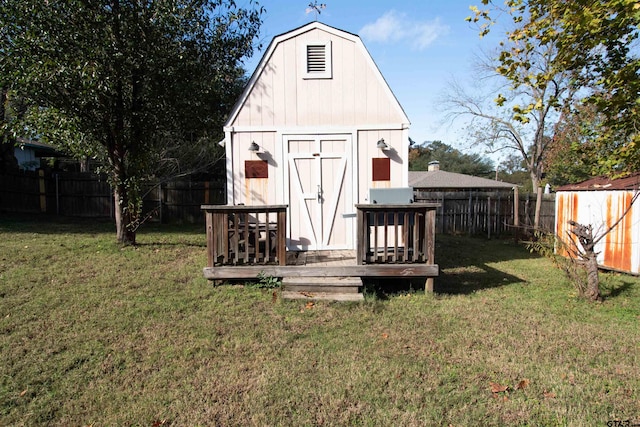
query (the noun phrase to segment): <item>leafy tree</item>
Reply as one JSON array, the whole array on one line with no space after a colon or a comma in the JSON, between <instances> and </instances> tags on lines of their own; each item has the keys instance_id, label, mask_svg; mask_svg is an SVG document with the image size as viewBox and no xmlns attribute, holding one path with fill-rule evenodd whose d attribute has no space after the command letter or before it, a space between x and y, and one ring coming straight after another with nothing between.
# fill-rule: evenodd
<instances>
[{"instance_id":1,"label":"leafy tree","mask_svg":"<svg viewBox=\"0 0 640 427\"><path fill-rule=\"evenodd\" d=\"M492 92L471 94L459 85L453 84L445 103L452 119L462 116L470 118L470 136L475 145L482 145L490 152L516 153L521 157L534 189L541 185L543 174L544 157L549 148L550 136L559 114L559 108L563 100L573 96L570 86L567 73L555 65L558 50L552 45L539 40L526 41L531 45L529 51L522 48L522 41L508 34L507 40L501 42L500 50L495 56L486 58L479 68L488 75L480 77L489 81L493 80L501 83L496 89L487 84L482 85Z\"/></svg>"},{"instance_id":2,"label":"leafy tree","mask_svg":"<svg viewBox=\"0 0 640 427\"><path fill-rule=\"evenodd\" d=\"M554 0L506 0L503 7L496 6L489 0L482 0L483 5L491 7L485 10L473 8L474 15L468 19L480 23L480 35L487 35L496 16L502 13L511 18L514 28L507 32L508 43L501 44L497 72L508 80L514 89L528 86L532 79L538 84L554 80L554 76L561 72L567 79L567 93L573 96L557 97L555 108L560 107L563 114L573 114L571 118L566 116L557 122L558 138L549 139L556 142L558 151L565 153L569 143L573 153L585 153L586 157L573 160L569 165L578 166L579 172L584 165L590 172L615 176L636 170L640 167L639 133L640 125L640 59L636 45L640 30L640 7L636 0L576 0L572 1ZM591 225L584 225L571 221L572 233L582 249L575 252L586 271L587 282L585 296L593 300L599 299L597 262L593 247L596 242L611 231L613 226L600 236L594 237ZM554 53L549 59L551 73L540 74L528 57L540 51L541 46ZM595 107L593 114L580 115L581 105L575 100L579 97L584 102ZM530 104L524 110L536 109L538 104ZM564 158L562 153L556 153L555 160ZM523 74L521 70L529 70L533 68L535 72ZM565 130L565 136L577 139L570 142L562 135ZM498 97L497 103L504 102L503 98ZM579 131L571 134L571 129Z\"/></svg>"},{"instance_id":3,"label":"leafy tree","mask_svg":"<svg viewBox=\"0 0 640 427\"><path fill-rule=\"evenodd\" d=\"M15 118L15 114L12 114L12 103L12 95L9 90L8 85L0 85L0 169L0 173L18 169L18 164L14 154L15 139L9 131L10 126Z\"/></svg>"},{"instance_id":4,"label":"leafy tree","mask_svg":"<svg viewBox=\"0 0 640 427\"><path fill-rule=\"evenodd\" d=\"M475 15L469 19L481 23L481 35L487 34L499 13L507 14L515 25L514 29L507 33L509 43L502 45L499 54L500 65L496 70L511 82L515 89L527 83L519 71L522 67L530 69L535 65L526 59L539 50L539 46L553 47L555 54L552 60L553 69L567 74L570 78L570 88L573 93L579 93L583 101L593 105L602 120L590 126L598 125L592 145L585 147L591 150L591 156L598 160L592 164L592 172L617 175L636 170L640 167L640 151L637 147L640 142L640 104L637 97L640 92L640 60L636 43L640 32L640 8L636 0L577 0L573 1L553 0L507 0L504 7L495 6L490 0L482 0L482 4L491 8L483 10L473 8ZM575 105L573 98L564 98L568 110ZM540 73L533 73L537 81L544 81L553 75L539 79Z\"/></svg>"},{"instance_id":5,"label":"leafy tree","mask_svg":"<svg viewBox=\"0 0 640 427\"><path fill-rule=\"evenodd\" d=\"M591 176L592 171L596 169L597 156L593 156L593 150L596 145L597 131L601 123L601 116L596 110L594 104L579 104L566 114L562 114L555 127L554 136L544 160L545 180L554 187L586 180Z\"/></svg>"},{"instance_id":6,"label":"leafy tree","mask_svg":"<svg viewBox=\"0 0 640 427\"><path fill-rule=\"evenodd\" d=\"M493 173L493 164L491 160L483 158L478 154L465 154L450 146L439 141L426 142L421 145L413 143L409 151L409 170L428 170L428 164L432 161L439 161L441 169L448 171L482 177L491 177Z\"/></svg>"},{"instance_id":7,"label":"leafy tree","mask_svg":"<svg viewBox=\"0 0 640 427\"><path fill-rule=\"evenodd\" d=\"M519 155L513 153L502 160L498 166L498 179L502 181L519 185L524 191L532 191L530 178L523 160Z\"/></svg>"},{"instance_id":8,"label":"leafy tree","mask_svg":"<svg viewBox=\"0 0 640 427\"><path fill-rule=\"evenodd\" d=\"M31 131L42 139L61 145L77 157L91 156L102 160L114 191L117 240L124 243L135 243L136 231L141 219L141 183L171 163L172 154L212 144L218 137L224 118L242 85L241 59L253 53L253 43L258 33L262 10L251 0L246 8L238 7L230 0L95 0L38 1L34 0L4 0L0 6L0 72L10 83L10 88L26 98L34 108L25 120L27 127L13 132Z\"/></svg>"}]
</instances>

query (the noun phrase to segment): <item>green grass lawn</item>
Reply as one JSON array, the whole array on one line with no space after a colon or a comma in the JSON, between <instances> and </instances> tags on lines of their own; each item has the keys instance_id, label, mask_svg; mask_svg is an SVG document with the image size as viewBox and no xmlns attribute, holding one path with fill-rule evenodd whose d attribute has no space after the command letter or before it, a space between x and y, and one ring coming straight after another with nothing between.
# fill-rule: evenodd
<instances>
[{"instance_id":1,"label":"green grass lawn","mask_svg":"<svg viewBox=\"0 0 640 427\"><path fill-rule=\"evenodd\" d=\"M438 235L435 258L441 269L434 295L387 284L383 290L369 288L364 303L297 302L280 300L277 292L233 285L211 286L201 275L206 261L204 227L143 227L138 237L139 247L119 247L111 223L17 219L0 214L0 425L103 426L136 425L142 426L245 425L271 426L332 425L478 426L527 425L606 426L608 421L625 420L640 424L640 279L620 274L602 274L604 303L593 304L578 299L573 288L548 260L534 256L512 241Z\"/></svg>"}]
</instances>

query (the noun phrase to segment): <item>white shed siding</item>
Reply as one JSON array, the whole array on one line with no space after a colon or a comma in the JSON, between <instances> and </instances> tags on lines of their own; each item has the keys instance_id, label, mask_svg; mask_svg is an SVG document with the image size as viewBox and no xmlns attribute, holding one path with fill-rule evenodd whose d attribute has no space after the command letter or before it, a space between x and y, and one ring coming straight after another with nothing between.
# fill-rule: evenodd
<instances>
[{"instance_id":1,"label":"white shed siding","mask_svg":"<svg viewBox=\"0 0 640 427\"><path fill-rule=\"evenodd\" d=\"M360 169L359 178L359 203L368 203L369 188L384 188L403 187L407 186L408 177L406 160L408 149L408 141L407 130L370 130L358 132L359 148L358 157L358 161ZM390 158L390 181L373 181L372 158ZM382 138L391 148L391 150L381 150L377 148L377 142Z\"/></svg>"},{"instance_id":2,"label":"white shed siding","mask_svg":"<svg viewBox=\"0 0 640 427\"><path fill-rule=\"evenodd\" d=\"M231 144L232 158L238 160L233 162L235 180L234 178L233 198L236 204L255 205L276 204L278 199L277 194L277 176L279 172L277 168L277 148L275 132L244 132L235 134L233 144ZM269 178L258 178L246 179L244 165L246 160L262 160L267 161ZM262 150L258 153L250 152L248 148L252 142L256 142Z\"/></svg>"},{"instance_id":3,"label":"white shed siding","mask_svg":"<svg viewBox=\"0 0 640 427\"><path fill-rule=\"evenodd\" d=\"M381 123L402 123L407 121L389 89L363 47L348 39L317 28L277 43L254 79L253 89L243 101L229 126L240 127L262 126L315 127L342 126ZM304 48L310 41L331 41L333 75L332 79L321 79L303 78L304 65Z\"/></svg>"},{"instance_id":4,"label":"white shed siding","mask_svg":"<svg viewBox=\"0 0 640 427\"><path fill-rule=\"evenodd\" d=\"M352 34L315 22L274 38L229 117L224 129L227 155L228 203L250 205L289 204L287 233L288 247L304 249L355 248L355 203L367 203L370 188L407 186L408 119L360 39ZM315 77L307 71L307 45L324 45L331 58L325 58L331 72ZM245 178L245 161L260 160L268 162L268 178ZM390 180L373 181L372 163L374 158L389 158ZM384 152L375 146L382 137L393 148ZM260 146L259 153L248 151L252 141Z\"/></svg>"}]
</instances>

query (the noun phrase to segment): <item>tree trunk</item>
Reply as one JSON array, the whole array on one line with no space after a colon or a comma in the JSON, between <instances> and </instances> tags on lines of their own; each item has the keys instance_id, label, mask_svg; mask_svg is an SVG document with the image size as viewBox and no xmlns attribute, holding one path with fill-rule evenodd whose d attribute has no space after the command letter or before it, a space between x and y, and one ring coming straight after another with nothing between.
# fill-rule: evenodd
<instances>
[{"instance_id":1,"label":"tree trunk","mask_svg":"<svg viewBox=\"0 0 640 427\"><path fill-rule=\"evenodd\" d=\"M587 285L584 294L585 297L592 301L597 301L601 300L599 288L599 276L597 260L597 255L595 251L595 243L593 235L593 230L591 225L585 226L570 219L569 223L572 227L571 231L578 239L583 249L580 255L587 273Z\"/></svg>"},{"instance_id":2,"label":"tree trunk","mask_svg":"<svg viewBox=\"0 0 640 427\"><path fill-rule=\"evenodd\" d=\"M17 160L14 155L14 140L10 138L8 133L3 132L0 136L0 173L11 171L17 171L19 167ZM7 119L6 114L6 109L9 102L9 92L7 87L4 86L0 88L0 125L5 124Z\"/></svg>"},{"instance_id":3,"label":"tree trunk","mask_svg":"<svg viewBox=\"0 0 640 427\"><path fill-rule=\"evenodd\" d=\"M534 217L534 229L537 230L540 228L540 215L542 203L543 191L542 187L537 186L539 187L536 187L536 203Z\"/></svg>"},{"instance_id":4,"label":"tree trunk","mask_svg":"<svg viewBox=\"0 0 640 427\"><path fill-rule=\"evenodd\" d=\"M601 297L599 289L599 278L597 260L596 254L592 251L587 254L586 266L587 272L587 288L585 294L586 298L592 301L600 301Z\"/></svg>"},{"instance_id":5,"label":"tree trunk","mask_svg":"<svg viewBox=\"0 0 640 427\"><path fill-rule=\"evenodd\" d=\"M117 142L109 145L109 154L112 164L113 169L112 182L114 194L114 210L116 226L117 242L127 245L136 245L136 226L135 222L137 214L137 209L135 209L136 200L132 198L127 185L128 179L130 178L127 174L125 163L125 151L122 144Z\"/></svg>"},{"instance_id":6,"label":"tree trunk","mask_svg":"<svg viewBox=\"0 0 640 427\"><path fill-rule=\"evenodd\" d=\"M119 184L114 188L115 216L117 240L120 243L127 245L136 245L136 234L130 209L128 209L128 199L124 185Z\"/></svg>"}]
</instances>

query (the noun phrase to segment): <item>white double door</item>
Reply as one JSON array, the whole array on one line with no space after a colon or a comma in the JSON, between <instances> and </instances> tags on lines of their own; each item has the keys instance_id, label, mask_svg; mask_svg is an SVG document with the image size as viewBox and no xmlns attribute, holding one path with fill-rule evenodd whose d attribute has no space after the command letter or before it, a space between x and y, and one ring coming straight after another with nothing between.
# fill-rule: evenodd
<instances>
[{"instance_id":1,"label":"white double door","mask_svg":"<svg viewBox=\"0 0 640 427\"><path fill-rule=\"evenodd\" d=\"M351 135L297 135L284 137L287 155L289 222L289 231L288 248L300 250L354 249L354 227L355 217L352 154L352 142Z\"/></svg>"}]
</instances>

